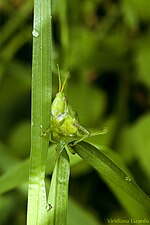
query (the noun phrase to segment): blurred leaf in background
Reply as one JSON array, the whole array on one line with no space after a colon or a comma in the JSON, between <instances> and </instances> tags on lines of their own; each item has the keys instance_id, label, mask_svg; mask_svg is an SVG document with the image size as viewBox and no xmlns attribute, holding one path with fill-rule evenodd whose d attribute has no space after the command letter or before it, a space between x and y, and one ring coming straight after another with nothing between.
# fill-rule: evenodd
<instances>
[{"instance_id":1,"label":"blurred leaf in background","mask_svg":"<svg viewBox=\"0 0 150 225\"><path fill-rule=\"evenodd\" d=\"M107 152L111 152L110 147L126 164L127 168L146 194L150 196L150 164L149 160L150 144L149 136L150 124L150 80L149 76L150 70L150 2L146 0L78 0L74 1L68 0L52 0L53 10L52 14L53 40L53 62L60 65L61 70L65 72L69 70L70 76L65 92L70 103L78 113L81 124L87 128L108 126L110 132L104 137L93 137L88 140L95 145L104 145L108 146ZM20 174L27 180L28 165L25 160L29 157L30 145L30 114L31 108L30 104L31 82L32 40L32 32L33 2L29 0L12 0L10 1L0 1L0 143L1 156L0 171L2 176L13 171L18 167L25 171L20 170L16 179L16 186L13 184L10 189L4 185L6 193L0 196L0 225L10 224L15 225L25 224L27 193L27 185L19 186L23 181ZM139 212L144 215L135 203L122 192L117 190L107 181L84 162L71 155L72 164L72 173L70 183L70 196L78 203L70 202L69 211L69 218L73 215L86 223L86 216L92 224L103 224L107 224L107 218L128 218L132 215L136 217ZM58 91L57 77L54 70L53 95ZM48 174L50 170L48 165ZM13 191L12 187L16 187Z\"/></svg>"}]
</instances>

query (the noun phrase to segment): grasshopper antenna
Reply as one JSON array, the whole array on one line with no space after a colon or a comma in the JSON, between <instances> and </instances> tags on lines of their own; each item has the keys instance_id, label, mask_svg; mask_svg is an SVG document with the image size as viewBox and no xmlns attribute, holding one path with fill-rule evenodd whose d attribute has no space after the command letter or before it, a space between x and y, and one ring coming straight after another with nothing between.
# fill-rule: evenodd
<instances>
[{"instance_id":1,"label":"grasshopper antenna","mask_svg":"<svg viewBox=\"0 0 150 225\"><path fill-rule=\"evenodd\" d=\"M60 71L58 63L57 65L58 74L59 82L59 92L61 92L62 93L66 84L67 80L69 76L69 71L68 71L64 81L62 85L61 80Z\"/></svg>"},{"instance_id":2,"label":"grasshopper antenna","mask_svg":"<svg viewBox=\"0 0 150 225\"><path fill-rule=\"evenodd\" d=\"M69 76L69 71L68 71L63 84L61 88L61 92L63 92L65 85Z\"/></svg>"},{"instance_id":3,"label":"grasshopper antenna","mask_svg":"<svg viewBox=\"0 0 150 225\"><path fill-rule=\"evenodd\" d=\"M62 87L60 86L62 86L61 82L60 71L58 63L57 66L58 75L59 83L59 92L61 92Z\"/></svg>"}]
</instances>

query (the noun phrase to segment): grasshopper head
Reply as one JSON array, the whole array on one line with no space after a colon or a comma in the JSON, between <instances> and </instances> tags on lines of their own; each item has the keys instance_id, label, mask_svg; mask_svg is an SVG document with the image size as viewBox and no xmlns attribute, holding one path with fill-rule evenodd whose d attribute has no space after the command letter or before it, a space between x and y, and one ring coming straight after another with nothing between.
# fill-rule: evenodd
<instances>
[{"instance_id":1,"label":"grasshopper head","mask_svg":"<svg viewBox=\"0 0 150 225\"><path fill-rule=\"evenodd\" d=\"M55 100L54 98L51 108L51 110L52 116L56 117L63 113L64 113L66 106L66 98L64 94L65 93L59 92L56 94Z\"/></svg>"},{"instance_id":2,"label":"grasshopper head","mask_svg":"<svg viewBox=\"0 0 150 225\"><path fill-rule=\"evenodd\" d=\"M56 95L55 99L54 99L52 104L51 111L52 116L56 117L60 115L61 114L65 113L66 105L66 98L63 91L64 91L64 89L66 82L68 78L68 73L62 85L61 81L60 74L59 66L57 64L58 70L59 86L59 91Z\"/></svg>"}]
</instances>

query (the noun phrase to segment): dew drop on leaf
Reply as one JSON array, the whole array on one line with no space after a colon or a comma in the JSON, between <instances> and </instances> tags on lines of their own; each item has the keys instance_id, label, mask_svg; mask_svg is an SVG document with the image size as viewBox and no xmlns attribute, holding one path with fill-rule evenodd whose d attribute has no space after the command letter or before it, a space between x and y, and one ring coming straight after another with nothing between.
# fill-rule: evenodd
<instances>
[{"instance_id":1,"label":"dew drop on leaf","mask_svg":"<svg viewBox=\"0 0 150 225\"><path fill-rule=\"evenodd\" d=\"M38 37L39 35L39 33L35 28L32 32L32 34L34 37Z\"/></svg>"},{"instance_id":2,"label":"dew drop on leaf","mask_svg":"<svg viewBox=\"0 0 150 225\"><path fill-rule=\"evenodd\" d=\"M131 178L127 177L126 176L126 181L127 181L131 182Z\"/></svg>"},{"instance_id":3,"label":"dew drop on leaf","mask_svg":"<svg viewBox=\"0 0 150 225\"><path fill-rule=\"evenodd\" d=\"M52 205L51 204L47 204L46 209L48 211L52 209Z\"/></svg>"}]
</instances>

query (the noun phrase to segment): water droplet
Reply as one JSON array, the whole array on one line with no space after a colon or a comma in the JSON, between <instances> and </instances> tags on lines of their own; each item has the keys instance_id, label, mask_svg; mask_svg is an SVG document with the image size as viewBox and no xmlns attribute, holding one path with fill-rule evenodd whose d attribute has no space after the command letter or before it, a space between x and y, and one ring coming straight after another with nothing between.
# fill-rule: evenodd
<instances>
[{"instance_id":1,"label":"water droplet","mask_svg":"<svg viewBox=\"0 0 150 225\"><path fill-rule=\"evenodd\" d=\"M60 184L64 184L65 183L65 179L61 178L59 178L59 182Z\"/></svg>"},{"instance_id":2,"label":"water droplet","mask_svg":"<svg viewBox=\"0 0 150 225\"><path fill-rule=\"evenodd\" d=\"M42 126L44 125L40 124L40 128L44 127Z\"/></svg>"},{"instance_id":3,"label":"water droplet","mask_svg":"<svg viewBox=\"0 0 150 225\"><path fill-rule=\"evenodd\" d=\"M31 126L35 125L34 124L32 120L31 122Z\"/></svg>"},{"instance_id":4,"label":"water droplet","mask_svg":"<svg viewBox=\"0 0 150 225\"><path fill-rule=\"evenodd\" d=\"M131 179L132 178L127 177L126 176L126 181L129 181L130 183Z\"/></svg>"},{"instance_id":5,"label":"water droplet","mask_svg":"<svg viewBox=\"0 0 150 225\"><path fill-rule=\"evenodd\" d=\"M52 205L50 203L46 205L46 210L48 211L52 209Z\"/></svg>"},{"instance_id":6,"label":"water droplet","mask_svg":"<svg viewBox=\"0 0 150 225\"><path fill-rule=\"evenodd\" d=\"M39 35L39 33L35 28L32 32L32 34L34 37L38 37Z\"/></svg>"}]
</instances>

